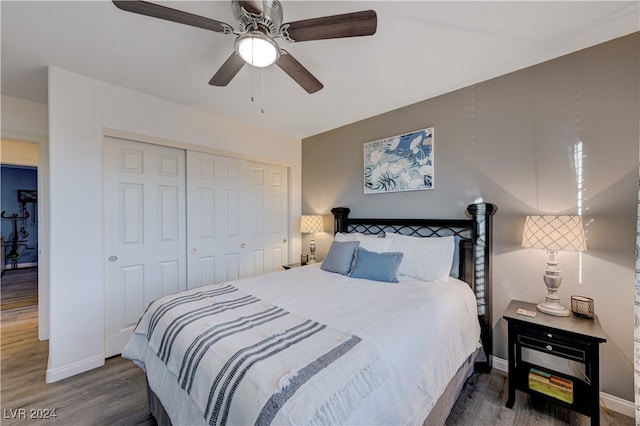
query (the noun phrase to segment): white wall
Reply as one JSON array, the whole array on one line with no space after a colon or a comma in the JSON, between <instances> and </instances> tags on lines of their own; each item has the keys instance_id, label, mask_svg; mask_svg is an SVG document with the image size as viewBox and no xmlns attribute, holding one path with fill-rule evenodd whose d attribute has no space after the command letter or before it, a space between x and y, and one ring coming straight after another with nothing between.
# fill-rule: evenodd
<instances>
[{"instance_id":1,"label":"white wall","mask_svg":"<svg viewBox=\"0 0 640 426\"><path fill-rule=\"evenodd\" d=\"M22 142L6 139L2 139L0 142L0 163L4 165L4 164L24 166L34 167L37 168L38 164L38 144L31 142Z\"/></svg>"},{"instance_id":2,"label":"white wall","mask_svg":"<svg viewBox=\"0 0 640 426\"><path fill-rule=\"evenodd\" d=\"M47 340L49 336L49 227L48 219L49 199L48 152L48 110L46 104L31 101L3 95L1 99L1 138L36 143L38 144L38 265L38 286L39 340Z\"/></svg>"},{"instance_id":3,"label":"white wall","mask_svg":"<svg viewBox=\"0 0 640 426\"><path fill-rule=\"evenodd\" d=\"M51 227L51 299L49 359L46 382L52 382L103 364L104 294L103 161L103 135L108 134L118 136L135 133L145 140L166 140L178 143L208 147L290 166L291 174L291 217L299 217L301 200L301 140L228 119L56 68L49 68L49 112ZM291 253L299 253L299 233L291 227L292 240Z\"/></svg>"},{"instance_id":4,"label":"white wall","mask_svg":"<svg viewBox=\"0 0 640 426\"><path fill-rule=\"evenodd\" d=\"M2 137L8 139L12 139L29 142L36 142L41 138L45 138L48 134L48 112L46 104L8 96L2 94L1 109Z\"/></svg>"}]
</instances>

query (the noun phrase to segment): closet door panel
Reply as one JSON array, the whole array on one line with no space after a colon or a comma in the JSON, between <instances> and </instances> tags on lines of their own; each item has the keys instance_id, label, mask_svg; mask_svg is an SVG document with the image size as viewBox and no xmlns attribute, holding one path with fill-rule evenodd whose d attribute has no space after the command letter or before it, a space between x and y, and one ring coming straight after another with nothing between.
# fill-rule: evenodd
<instances>
[{"instance_id":1,"label":"closet door panel","mask_svg":"<svg viewBox=\"0 0 640 426\"><path fill-rule=\"evenodd\" d=\"M282 265L288 263L289 240L288 229L289 218L288 201L288 180L286 167L258 162L249 161L247 166L250 178L247 187L247 193L251 203L253 212L251 219L251 242L253 250L262 249L262 255L259 260L255 256L251 274L267 273L281 269ZM259 261L261 265L257 265Z\"/></svg>"},{"instance_id":2,"label":"closet door panel","mask_svg":"<svg viewBox=\"0 0 640 426\"><path fill-rule=\"evenodd\" d=\"M230 281L244 277L258 275L281 269L282 265L288 263L289 238L287 224L289 220L288 207L288 179L286 167L193 151L187 152L188 219L189 252L188 259L189 278L188 287L192 288L216 282Z\"/></svg>"},{"instance_id":3,"label":"closet door panel","mask_svg":"<svg viewBox=\"0 0 640 426\"><path fill-rule=\"evenodd\" d=\"M120 354L148 303L157 298L186 288L186 203L185 154L184 150L108 137L105 140L105 308L105 355L110 356Z\"/></svg>"}]
</instances>

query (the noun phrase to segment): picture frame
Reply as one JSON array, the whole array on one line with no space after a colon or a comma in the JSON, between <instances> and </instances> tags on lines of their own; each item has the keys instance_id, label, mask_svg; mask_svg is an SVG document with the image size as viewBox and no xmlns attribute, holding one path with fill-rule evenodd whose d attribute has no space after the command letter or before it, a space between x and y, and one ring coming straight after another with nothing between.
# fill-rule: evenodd
<instances>
[{"instance_id":1,"label":"picture frame","mask_svg":"<svg viewBox=\"0 0 640 426\"><path fill-rule=\"evenodd\" d=\"M364 143L364 194L373 194L406 191L414 191L434 189L434 126L414 131L408 133L370 142Z\"/></svg>"}]
</instances>

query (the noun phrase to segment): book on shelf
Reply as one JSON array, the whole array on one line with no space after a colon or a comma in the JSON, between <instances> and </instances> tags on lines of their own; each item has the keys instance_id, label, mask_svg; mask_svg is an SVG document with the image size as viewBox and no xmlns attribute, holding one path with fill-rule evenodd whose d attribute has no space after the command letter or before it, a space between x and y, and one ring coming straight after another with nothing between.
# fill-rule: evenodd
<instances>
[{"instance_id":1,"label":"book on shelf","mask_svg":"<svg viewBox=\"0 0 640 426\"><path fill-rule=\"evenodd\" d=\"M570 404L573 404L573 383L572 381L546 372L535 368L531 368L529 373L528 380L529 388L536 391L560 400Z\"/></svg>"}]
</instances>

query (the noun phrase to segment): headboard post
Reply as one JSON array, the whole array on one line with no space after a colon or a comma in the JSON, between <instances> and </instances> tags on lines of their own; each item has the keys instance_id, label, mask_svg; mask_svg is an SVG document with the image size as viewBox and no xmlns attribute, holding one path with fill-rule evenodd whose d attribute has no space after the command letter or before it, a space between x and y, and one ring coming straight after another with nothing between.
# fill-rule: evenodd
<instances>
[{"instance_id":1,"label":"headboard post","mask_svg":"<svg viewBox=\"0 0 640 426\"><path fill-rule=\"evenodd\" d=\"M345 207L337 207L331 209L331 212L334 216L334 233L341 232L346 232L348 216L350 212L350 209Z\"/></svg>"},{"instance_id":2,"label":"headboard post","mask_svg":"<svg viewBox=\"0 0 640 426\"><path fill-rule=\"evenodd\" d=\"M472 217L473 222L472 227L473 239L474 245L473 249L474 253L475 284L475 291L478 302L478 310L482 332L482 342L485 354L489 358L492 354L492 296L491 292L492 284L492 268L490 260L492 253L492 218L497 210L497 206L489 203L476 203L468 206L467 211ZM491 370L491 360L487 358L486 370Z\"/></svg>"}]
</instances>

